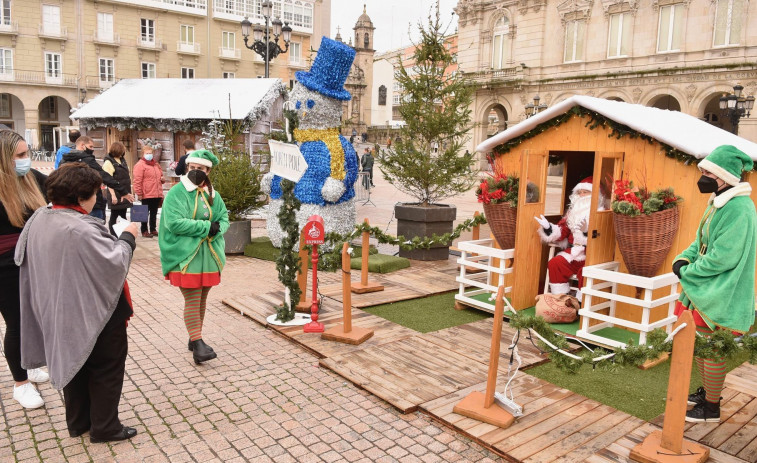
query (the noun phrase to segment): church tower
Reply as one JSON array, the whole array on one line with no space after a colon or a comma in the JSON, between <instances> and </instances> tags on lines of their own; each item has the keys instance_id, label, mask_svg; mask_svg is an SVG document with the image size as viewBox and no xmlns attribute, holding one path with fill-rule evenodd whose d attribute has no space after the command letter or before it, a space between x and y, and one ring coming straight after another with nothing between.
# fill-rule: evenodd
<instances>
[{"instance_id":1,"label":"church tower","mask_svg":"<svg viewBox=\"0 0 757 463\"><path fill-rule=\"evenodd\" d=\"M364 9L353 28L354 32L354 48L356 52L356 57L345 86L352 93L352 98L345 109L344 119L347 123L345 125L345 132L352 133L353 127L358 134L366 133L368 128L371 124L371 93L373 89L373 64L375 51L374 46L374 32L375 28L366 10L365 4Z\"/></svg>"}]
</instances>

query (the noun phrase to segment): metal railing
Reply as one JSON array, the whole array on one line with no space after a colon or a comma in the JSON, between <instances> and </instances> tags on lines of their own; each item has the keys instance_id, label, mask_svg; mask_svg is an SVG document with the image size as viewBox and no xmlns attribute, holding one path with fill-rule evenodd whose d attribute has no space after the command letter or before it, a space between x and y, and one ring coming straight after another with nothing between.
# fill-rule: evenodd
<instances>
[{"instance_id":1,"label":"metal railing","mask_svg":"<svg viewBox=\"0 0 757 463\"><path fill-rule=\"evenodd\" d=\"M177 44L177 53L197 54L201 54L201 47L200 43L195 42L191 43L190 42L178 41Z\"/></svg>"},{"instance_id":2,"label":"metal railing","mask_svg":"<svg viewBox=\"0 0 757 463\"><path fill-rule=\"evenodd\" d=\"M13 70L14 82L20 83L39 84L51 84L77 87L77 76L73 74L53 73L48 74L46 71L33 71Z\"/></svg>"},{"instance_id":3,"label":"metal railing","mask_svg":"<svg viewBox=\"0 0 757 463\"><path fill-rule=\"evenodd\" d=\"M219 49L219 57L223 58L232 59L241 59L241 49L234 49L226 48L221 46Z\"/></svg>"},{"instance_id":4,"label":"metal railing","mask_svg":"<svg viewBox=\"0 0 757 463\"><path fill-rule=\"evenodd\" d=\"M139 35L137 38L137 47L147 49L156 49L158 50L162 48L162 40L154 37L150 38Z\"/></svg>"}]
</instances>

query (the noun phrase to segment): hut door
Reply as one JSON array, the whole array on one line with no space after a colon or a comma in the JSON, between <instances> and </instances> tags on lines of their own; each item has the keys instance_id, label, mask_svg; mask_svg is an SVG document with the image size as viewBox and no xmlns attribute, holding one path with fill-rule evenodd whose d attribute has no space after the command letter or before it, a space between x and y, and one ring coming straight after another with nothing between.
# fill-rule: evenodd
<instances>
[{"instance_id":1,"label":"hut door","mask_svg":"<svg viewBox=\"0 0 757 463\"><path fill-rule=\"evenodd\" d=\"M543 248L541 241L536 231L537 225L533 218L543 214L545 210L545 198L549 151L525 150L522 156L518 199L514 267L513 294L512 304L518 310L533 306L535 298L539 291L540 265Z\"/></svg>"},{"instance_id":2,"label":"hut door","mask_svg":"<svg viewBox=\"0 0 757 463\"><path fill-rule=\"evenodd\" d=\"M593 173L592 200L589 220L586 265L593 265L613 261L616 243L613 226L613 217L610 204L614 180L621 178L622 173L624 152L596 152Z\"/></svg>"}]
</instances>

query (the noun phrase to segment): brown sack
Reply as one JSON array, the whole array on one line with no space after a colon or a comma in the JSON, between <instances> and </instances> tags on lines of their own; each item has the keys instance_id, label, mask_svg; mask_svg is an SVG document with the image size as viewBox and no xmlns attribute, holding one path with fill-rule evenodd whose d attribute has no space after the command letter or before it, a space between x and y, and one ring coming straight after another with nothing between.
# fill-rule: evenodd
<instances>
[{"instance_id":1,"label":"brown sack","mask_svg":"<svg viewBox=\"0 0 757 463\"><path fill-rule=\"evenodd\" d=\"M570 323L575 321L578 317L578 311L580 308L580 303L578 299L567 294L544 294L536 296L536 315L544 318L549 323Z\"/></svg>"}]
</instances>

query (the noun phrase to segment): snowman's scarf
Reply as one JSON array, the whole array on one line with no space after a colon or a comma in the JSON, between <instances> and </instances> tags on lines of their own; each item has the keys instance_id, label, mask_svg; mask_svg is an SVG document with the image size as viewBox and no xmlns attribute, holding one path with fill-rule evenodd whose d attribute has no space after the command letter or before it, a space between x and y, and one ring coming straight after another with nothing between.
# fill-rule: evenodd
<instances>
[{"instance_id":1,"label":"snowman's scarf","mask_svg":"<svg viewBox=\"0 0 757 463\"><path fill-rule=\"evenodd\" d=\"M339 128L330 128L326 129L295 129L294 132L295 141L302 142L322 141L326 146L330 154L331 177L340 180L344 180L346 176L345 167L345 154L339 136Z\"/></svg>"}]
</instances>

